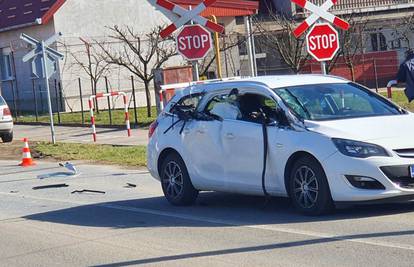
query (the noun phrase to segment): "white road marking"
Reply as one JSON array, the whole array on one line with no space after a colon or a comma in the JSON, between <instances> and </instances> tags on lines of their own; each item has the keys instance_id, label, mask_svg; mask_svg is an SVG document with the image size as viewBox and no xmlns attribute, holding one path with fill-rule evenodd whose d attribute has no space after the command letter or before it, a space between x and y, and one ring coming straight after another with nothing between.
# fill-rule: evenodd
<instances>
[{"instance_id":1,"label":"white road marking","mask_svg":"<svg viewBox=\"0 0 414 267\"><path fill-rule=\"evenodd\" d=\"M167 217L184 220L191 220L191 221L239 227L277 232L306 236L315 238L330 239L336 241L343 241L368 245L414 251L414 245L393 243L382 241L377 241L358 238L353 239L351 235L341 236L318 232L295 229L277 226L261 225L245 225L249 222L242 222L213 218L183 214L179 214L171 212L144 208L131 207L116 205L101 203L88 203L76 201L71 201L59 200L48 198L29 196L22 194L13 194L2 192L0 192L0 195L3 195L28 198L36 200L53 201L67 204L86 205L94 205L105 208L138 213L144 213L159 216Z\"/></svg>"}]
</instances>

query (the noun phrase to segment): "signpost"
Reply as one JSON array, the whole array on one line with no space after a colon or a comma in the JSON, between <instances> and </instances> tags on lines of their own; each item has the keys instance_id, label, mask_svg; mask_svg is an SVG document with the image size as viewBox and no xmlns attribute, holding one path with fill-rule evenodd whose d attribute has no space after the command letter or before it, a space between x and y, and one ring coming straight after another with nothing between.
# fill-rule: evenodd
<instances>
[{"instance_id":1,"label":"signpost","mask_svg":"<svg viewBox=\"0 0 414 267\"><path fill-rule=\"evenodd\" d=\"M53 118L53 114L51 101L51 97L49 83L49 78L55 73L57 69L56 65L58 60L62 60L65 56L63 54L49 47L51 44L55 43L62 34L58 33L45 41L39 41L25 34L20 35L20 39L21 39L33 47L34 49L27 54L22 58L23 62L27 62L31 60L33 74L35 77L44 78L46 87L48 102L48 106L50 118L50 123L52 139L52 143L55 144L56 142L54 125Z\"/></svg>"},{"instance_id":2,"label":"signpost","mask_svg":"<svg viewBox=\"0 0 414 267\"><path fill-rule=\"evenodd\" d=\"M332 60L339 49L339 36L338 32L330 23L331 23L344 30L348 30L350 26L349 23L327 11L336 4L337 0L327 0L323 5L319 6L312 3L308 0L291 0L296 4L313 13L293 31L295 37L298 38L314 24L312 28L306 36L307 49L308 53L314 57L317 61L321 62L322 73L326 75L327 72L326 67L326 61ZM329 23L319 23L315 24L318 20L322 20L323 19L329 22Z\"/></svg>"},{"instance_id":3,"label":"signpost","mask_svg":"<svg viewBox=\"0 0 414 267\"><path fill-rule=\"evenodd\" d=\"M212 41L210 32L205 29L199 25L185 25L178 34L176 38L177 45L178 51L183 57L190 61L198 60L204 58L211 49L212 47Z\"/></svg>"},{"instance_id":4,"label":"signpost","mask_svg":"<svg viewBox=\"0 0 414 267\"><path fill-rule=\"evenodd\" d=\"M225 27L199 15L218 0L204 0L193 9L190 5L189 9L184 8L168 0L148 0L148 1L170 19L173 23L163 30L160 34L163 39L173 34L178 28L183 27L177 37L177 49L183 57L192 61L194 81L199 79L197 60L204 58L212 47L210 34L204 27L213 32L224 33L224 28ZM190 23L192 27L183 26ZM197 25L193 25L194 22L198 23Z\"/></svg>"}]
</instances>

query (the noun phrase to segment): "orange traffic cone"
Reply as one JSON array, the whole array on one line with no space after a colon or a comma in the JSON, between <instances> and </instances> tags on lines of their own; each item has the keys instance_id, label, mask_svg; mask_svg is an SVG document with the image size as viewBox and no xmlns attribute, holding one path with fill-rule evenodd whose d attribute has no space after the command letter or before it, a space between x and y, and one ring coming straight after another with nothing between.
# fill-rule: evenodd
<instances>
[{"instance_id":1,"label":"orange traffic cone","mask_svg":"<svg viewBox=\"0 0 414 267\"><path fill-rule=\"evenodd\" d=\"M26 167L37 165L33 161L31 155L30 149L29 147L28 140L29 139L25 138L23 140L25 143L23 150L22 161L19 165L19 166Z\"/></svg>"}]
</instances>

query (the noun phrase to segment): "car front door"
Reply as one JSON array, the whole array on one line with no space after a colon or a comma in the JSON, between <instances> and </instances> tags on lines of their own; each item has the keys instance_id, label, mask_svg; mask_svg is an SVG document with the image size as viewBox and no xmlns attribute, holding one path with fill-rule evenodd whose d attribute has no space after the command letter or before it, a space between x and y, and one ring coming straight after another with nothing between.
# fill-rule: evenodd
<instances>
[{"instance_id":1,"label":"car front door","mask_svg":"<svg viewBox=\"0 0 414 267\"><path fill-rule=\"evenodd\" d=\"M263 120L257 117L257 109L264 110L268 117L272 117L272 113L276 111L277 102L263 95L251 94L246 94L238 98L247 102L247 108L245 103L239 103L242 115L240 119L236 120L224 120L222 129L223 151L226 162L225 171L228 181L228 185L231 191L243 193L263 194L262 179L262 175L264 164L264 143ZM272 152L272 145L277 143L279 132L279 127L272 125L267 126L269 151L267 155L266 182L265 186L268 192L276 192L280 190L277 177L279 174L276 173L277 155ZM248 108L252 101L260 101L262 105L252 105Z\"/></svg>"}]
</instances>

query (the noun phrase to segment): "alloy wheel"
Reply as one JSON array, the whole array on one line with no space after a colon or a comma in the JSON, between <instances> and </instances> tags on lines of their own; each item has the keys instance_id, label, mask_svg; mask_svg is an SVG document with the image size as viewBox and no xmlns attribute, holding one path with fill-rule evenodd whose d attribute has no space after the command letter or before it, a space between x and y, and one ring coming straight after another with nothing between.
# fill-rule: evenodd
<instances>
[{"instance_id":1,"label":"alloy wheel","mask_svg":"<svg viewBox=\"0 0 414 267\"><path fill-rule=\"evenodd\" d=\"M294 177L294 196L298 203L302 208L308 209L313 207L317 203L319 191L319 186L317 178L313 170L307 166L302 166L296 170Z\"/></svg>"},{"instance_id":2,"label":"alloy wheel","mask_svg":"<svg viewBox=\"0 0 414 267\"><path fill-rule=\"evenodd\" d=\"M170 161L166 166L164 170L163 182L166 189L166 193L172 198L177 198L182 193L183 189L183 175L182 171L180 167L176 162L172 161Z\"/></svg>"}]
</instances>

